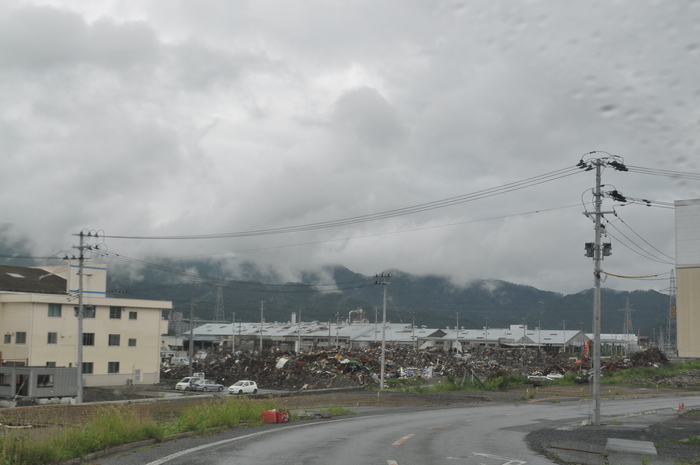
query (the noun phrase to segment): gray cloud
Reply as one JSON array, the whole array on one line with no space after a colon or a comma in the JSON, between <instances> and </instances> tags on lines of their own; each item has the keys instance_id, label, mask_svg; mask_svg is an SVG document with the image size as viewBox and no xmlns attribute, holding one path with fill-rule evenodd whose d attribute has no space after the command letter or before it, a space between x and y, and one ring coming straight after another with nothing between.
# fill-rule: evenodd
<instances>
[{"instance_id":1,"label":"gray cloud","mask_svg":"<svg viewBox=\"0 0 700 465\"><path fill-rule=\"evenodd\" d=\"M0 133L3 236L22 239L38 253L49 254L72 246L72 234L83 228L101 229L111 235L204 234L274 228L337 220L416 205L496 187L572 166L589 151L602 150L622 156L629 165L698 173L699 88L695 80L700 49L699 12L695 4L621 1L566 5L540 1L407 3L399 1L334 4L270 2L95 1L79 4L66 0L11 0L0 5ZM208 241L110 241L109 249L130 256L210 256L252 260L275 269L288 280L311 268L337 262L367 275L393 267L413 273L440 273L461 284L480 277L501 279L571 293L592 286L592 264L583 255L583 242L593 239L592 223L582 214L595 179L588 172L563 179L423 213L292 234ZM619 205L611 229L614 252L605 265L618 274L632 276L657 274L666 279L673 265L653 260L633 249L659 250L674 255L673 210ZM605 171L604 182L630 196L668 202L700 196L698 181ZM605 285L615 288L667 288L667 282L609 279Z\"/></svg>"}]
</instances>

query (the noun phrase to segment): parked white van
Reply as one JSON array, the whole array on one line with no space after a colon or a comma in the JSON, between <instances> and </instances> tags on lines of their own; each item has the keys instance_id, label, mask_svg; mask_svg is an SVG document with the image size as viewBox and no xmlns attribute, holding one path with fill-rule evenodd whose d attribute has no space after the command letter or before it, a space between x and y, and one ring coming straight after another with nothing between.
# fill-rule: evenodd
<instances>
[{"instance_id":1,"label":"parked white van","mask_svg":"<svg viewBox=\"0 0 700 465\"><path fill-rule=\"evenodd\" d=\"M175 389L178 390L189 391L194 384L199 381L203 380L203 378L199 377L191 376L193 377L185 377L176 384Z\"/></svg>"},{"instance_id":2,"label":"parked white van","mask_svg":"<svg viewBox=\"0 0 700 465\"><path fill-rule=\"evenodd\" d=\"M172 357L169 364L178 366L181 365L189 365L189 358L187 357Z\"/></svg>"}]
</instances>

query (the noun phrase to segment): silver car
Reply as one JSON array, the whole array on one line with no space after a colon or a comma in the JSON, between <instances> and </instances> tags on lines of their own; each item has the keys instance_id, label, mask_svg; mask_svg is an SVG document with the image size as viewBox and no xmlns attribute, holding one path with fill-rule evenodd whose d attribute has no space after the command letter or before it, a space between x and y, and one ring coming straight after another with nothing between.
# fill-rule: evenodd
<instances>
[{"instance_id":1,"label":"silver car","mask_svg":"<svg viewBox=\"0 0 700 465\"><path fill-rule=\"evenodd\" d=\"M210 391L216 391L220 392L223 391L224 387L223 385L219 384L212 380L203 379L196 382L190 387L190 390L195 391L209 392Z\"/></svg>"}]
</instances>

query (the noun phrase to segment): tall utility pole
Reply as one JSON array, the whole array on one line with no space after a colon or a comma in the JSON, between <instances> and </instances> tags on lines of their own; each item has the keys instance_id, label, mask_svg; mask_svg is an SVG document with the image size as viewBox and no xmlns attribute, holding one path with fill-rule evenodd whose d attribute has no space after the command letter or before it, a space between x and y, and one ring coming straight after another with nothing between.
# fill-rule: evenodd
<instances>
[{"instance_id":1,"label":"tall utility pole","mask_svg":"<svg viewBox=\"0 0 700 465\"><path fill-rule=\"evenodd\" d=\"M585 216L594 216L595 241L593 244L589 243L585 244L586 256L593 256L594 266L594 288L593 321L594 340L593 349L593 386L594 408L592 424L596 426L600 425L601 396L600 389L601 343L600 339L601 327L601 292L600 288L603 256L610 254L609 243L603 250L602 239L603 231L602 221L603 214L615 212L602 212L603 193L602 188L602 167L611 167L619 171L628 171L621 158L607 153L608 157L592 159L585 162L582 158L576 166L587 171L595 169L596 175L596 183L593 192L595 212L584 212ZM626 199L616 192L614 198L625 202ZM589 155L596 153L590 151Z\"/></svg>"},{"instance_id":2,"label":"tall utility pole","mask_svg":"<svg viewBox=\"0 0 700 465\"><path fill-rule=\"evenodd\" d=\"M384 389L385 367L385 357L386 335L386 312L387 292L387 288L391 274L381 274L374 277L379 279L374 284L384 285L383 300L383 310L382 331L381 354L380 391L381 393Z\"/></svg>"}]
</instances>

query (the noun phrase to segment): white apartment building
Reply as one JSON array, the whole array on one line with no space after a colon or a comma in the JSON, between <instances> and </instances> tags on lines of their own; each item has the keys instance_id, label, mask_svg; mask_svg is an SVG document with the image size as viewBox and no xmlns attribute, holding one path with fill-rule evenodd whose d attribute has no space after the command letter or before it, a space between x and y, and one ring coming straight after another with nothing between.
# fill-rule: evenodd
<instances>
[{"instance_id":1,"label":"white apartment building","mask_svg":"<svg viewBox=\"0 0 700 465\"><path fill-rule=\"evenodd\" d=\"M79 264L75 261L62 266L35 268L0 266L0 361L3 365L65 367L78 366L78 323ZM82 293L84 312L82 336L83 341L82 360L84 386L113 386L131 384L156 384L160 378L160 336L167 332L167 321L162 318L162 309L172 309L172 302L114 298L106 296L107 271L105 264L84 264Z\"/></svg>"}]
</instances>

